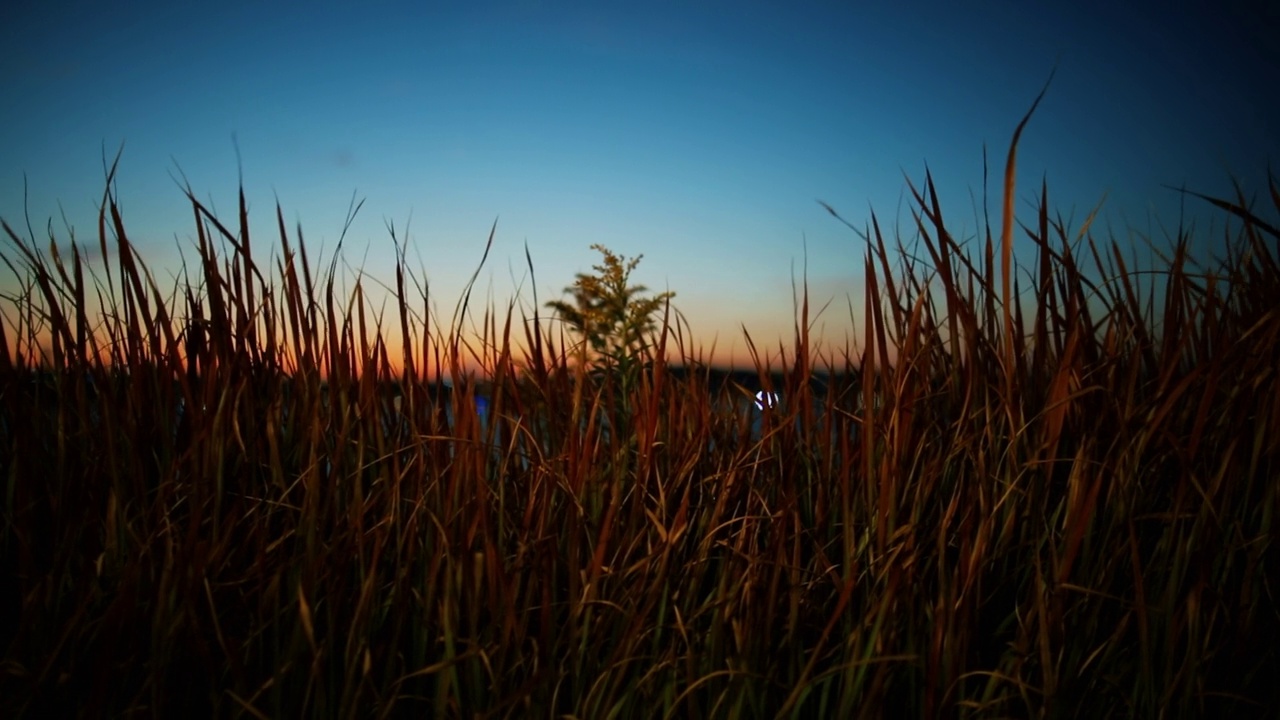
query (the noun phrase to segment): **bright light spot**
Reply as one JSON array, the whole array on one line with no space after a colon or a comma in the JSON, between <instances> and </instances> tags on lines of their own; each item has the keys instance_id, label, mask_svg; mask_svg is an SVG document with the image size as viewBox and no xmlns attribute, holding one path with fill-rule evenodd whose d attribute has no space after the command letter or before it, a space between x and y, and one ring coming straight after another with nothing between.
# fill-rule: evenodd
<instances>
[{"instance_id":1,"label":"bright light spot","mask_svg":"<svg viewBox=\"0 0 1280 720\"><path fill-rule=\"evenodd\" d=\"M777 405L779 398L777 393L767 392L762 390L756 393L755 398L755 403L758 409L764 409L766 406L771 408Z\"/></svg>"}]
</instances>

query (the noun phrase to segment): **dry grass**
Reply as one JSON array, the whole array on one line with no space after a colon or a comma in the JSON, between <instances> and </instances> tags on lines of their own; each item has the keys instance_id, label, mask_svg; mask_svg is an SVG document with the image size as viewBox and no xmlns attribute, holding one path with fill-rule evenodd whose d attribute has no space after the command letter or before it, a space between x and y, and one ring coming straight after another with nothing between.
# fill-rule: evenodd
<instances>
[{"instance_id":1,"label":"dry grass","mask_svg":"<svg viewBox=\"0 0 1280 720\"><path fill-rule=\"evenodd\" d=\"M1192 263L1186 234L1177 237L1158 283L1126 268L1120 248L1050 219L1045 188L1035 222L1021 229L1038 247L1028 286L1034 310L1015 307L1022 283L1010 279L1011 213L996 249L989 230L977 259L946 231L931 178L912 192L929 268L886 243L874 218L867 237L865 349L836 358L811 358L803 306L781 397L753 437L749 405L709 387L706 375L655 363L626 398L576 365L561 336L515 309L485 311L479 345L426 316L427 297L399 256L391 318L371 310L359 282L345 295L335 290L336 262L315 276L300 231L291 238L278 211L278 254L265 266L251 243L242 193L237 231L227 229L188 192L198 229L197 260L166 295L131 247L108 180L99 231L101 276L75 245L66 259L5 227L16 292L6 297L0 339L0 434L4 488L0 698L13 716L500 717L1209 716L1273 712L1280 706L1276 534L1280 343L1280 235L1237 201L1213 201L1243 224L1225 256L1205 271ZM695 368L700 358L681 329L664 323L661 346ZM466 366L476 363L491 388L488 423L480 423ZM453 376L452 394L431 381L429 367ZM392 331L406 338L403 356L390 358Z\"/></svg>"}]
</instances>

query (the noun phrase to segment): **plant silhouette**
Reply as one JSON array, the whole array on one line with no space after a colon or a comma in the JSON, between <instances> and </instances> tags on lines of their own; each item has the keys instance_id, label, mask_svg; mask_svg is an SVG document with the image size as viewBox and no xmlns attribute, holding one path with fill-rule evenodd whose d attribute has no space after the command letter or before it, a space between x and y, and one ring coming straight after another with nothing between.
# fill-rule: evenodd
<instances>
[{"instance_id":1,"label":"plant silhouette","mask_svg":"<svg viewBox=\"0 0 1280 720\"><path fill-rule=\"evenodd\" d=\"M656 326L654 316L675 293L669 291L650 297L643 296L648 290L644 285L629 285L630 275L644 255L630 259L616 254L601 244L593 244L591 248L603 254L603 263L593 266L595 274L579 273L573 285L564 289L574 297L572 303L561 300L550 301L545 304L557 313L580 338L579 348L593 369L618 370L625 376L647 358L650 347L649 340Z\"/></svg>"}]
</instances>

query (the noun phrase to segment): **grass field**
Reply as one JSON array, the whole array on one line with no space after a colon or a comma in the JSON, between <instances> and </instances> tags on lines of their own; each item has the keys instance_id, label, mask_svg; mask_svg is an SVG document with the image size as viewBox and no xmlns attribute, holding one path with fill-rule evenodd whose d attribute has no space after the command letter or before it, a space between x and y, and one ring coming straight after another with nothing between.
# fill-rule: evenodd
<instances>
[{"instance_id":1,"label":"grass field","mask_svg":"<svg viewBox=\"0 0 1280 720\"><path fill-rule=\"evenodd\" d=\"M335 266L313 268L301 236L278 224L273 252L251 243L242 191L238 227L228 229L189 193L198 235L196 258L173 288L159 288L132 248L108 178L98 236L103 264L41 247L5 225L9 293L0 306L0 475L3 479L0 703L8 717L883 717L1272 717L1280 706L1280 550L1275 546L1280 448L1280 233L1237 199L1211 200L1234 225L1220 258L1192 260L1186 233L1174 238L1154 274L1127 267L1121 246L1072 232L1051 217L1043 186L1037 216L964 248L946 229L931 179L912 191L926 266L869 226L865 228L866 312L848 353L811 354L806 299L786 366L754 369L786 402L760 412L745 388L713 382L693 338L667 315L657 338L659 355L624 395L610 375L588 375L560 331L514 307L486 309L478 343L422 314L427 304L401 254L391 314L375 315L358 284L339 294ZM1034 240L1036 257L1018 267L1010 253L1015 232ZM487 407L481 424L474 398L481 380ZM1012 213L1012 173L1003 199Z\"/></svg>"}]
</instances>

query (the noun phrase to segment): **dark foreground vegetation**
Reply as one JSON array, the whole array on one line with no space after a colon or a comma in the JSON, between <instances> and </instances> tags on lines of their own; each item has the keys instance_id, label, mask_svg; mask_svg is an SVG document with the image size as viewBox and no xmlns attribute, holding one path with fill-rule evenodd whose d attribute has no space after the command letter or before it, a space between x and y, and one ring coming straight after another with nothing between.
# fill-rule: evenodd
<instances>
[{"instance_id":1,"label":"dark foreground vegetation","mask_svg":"<svg viewBox=\"0 0 1280 720\"><path fill-rule=\"evenodd\" d=\"M109 176L98 240L103 264L56 240L47 252L5 225L8 286L0 338L0 593L0 706L7 717L857 717L1119 717L1272 715L1280 705L1280 548L1276 548L1280 341L1280 234L1237 199L1213 201L1234 224L1221 256L1195 263L1182 233L1155 274L1127 268L1121 248L1053 221L1043 186L1035 219L964 246L946 230L931 180L913 191L922 263L872 225L864 234L867 309L851 351L821 358L809 350L807 300L782 367L757 367L762 385L782 371L781 404L765 410L757 433L741 389L696 371L702 359L671 313L656 333L654 358L624 384L608 373L588 374L561 330L516 308L484 311L480 341L426 315L426 296L400 256L388 315L367 304L362 284L338 292L335 262L317 271L281 220L270 261L252 245L242 195L238 229L229 231L188 192L197 222L197 258L174 288L159 288L130 246ZM1008 254L1015 231L1035 241L1036 258L1017 268ZM480 423L472 395L483 380L489 421ZM436 370L452 380L452 394L438 394ZM815 400L811 376L827 378Z\"/></svg>"}]
</instances>

